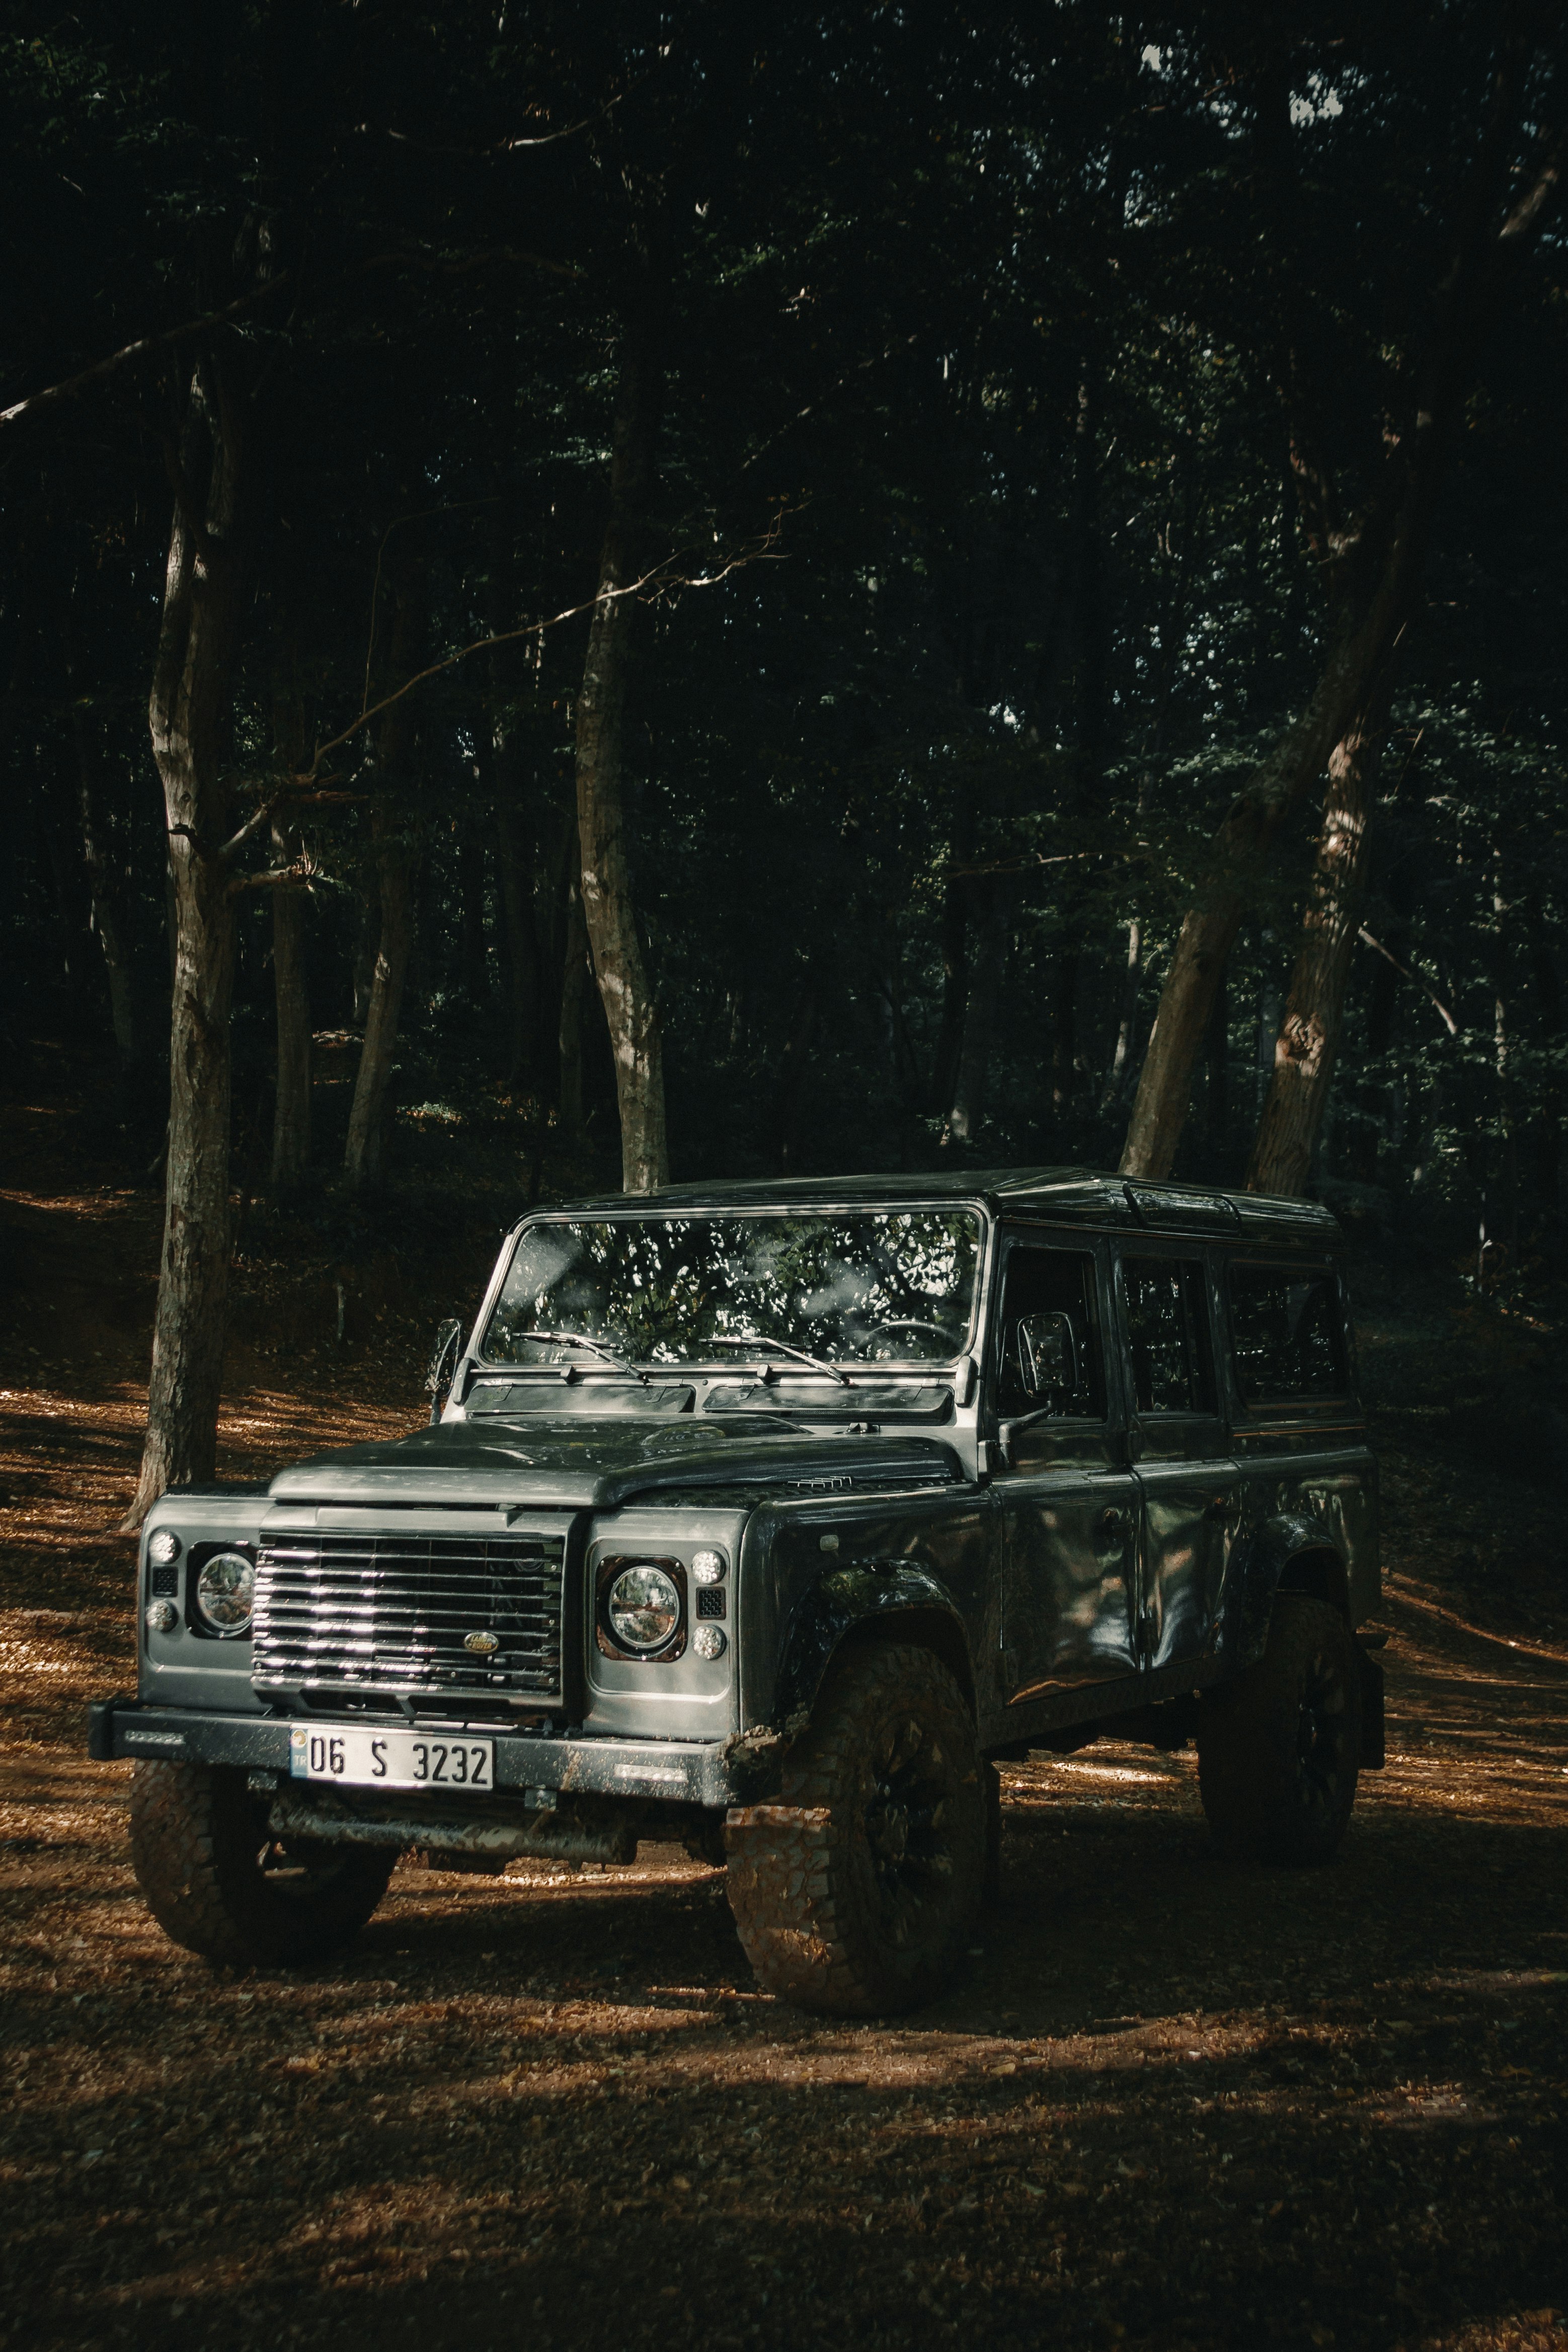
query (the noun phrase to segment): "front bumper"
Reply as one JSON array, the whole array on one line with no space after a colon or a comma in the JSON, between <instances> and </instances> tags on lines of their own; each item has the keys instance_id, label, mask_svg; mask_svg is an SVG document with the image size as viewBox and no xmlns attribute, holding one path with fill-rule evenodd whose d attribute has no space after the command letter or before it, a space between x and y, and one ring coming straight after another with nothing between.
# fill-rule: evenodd
<instances>
[{"instance_id":1,"label":"front bumper","mask_svg":"<svg viewBox=\"0 0 1568 2352\"><path fill-rule=\"evenodd\" d=\"M542 1738L485 1724L483 1735L495 1740L495 1778L497 1790L570 1791L720 1808L740 1801L722 1743L647 1741L603 1738ZM132 1697L116 1697L89 1704L87 1743L89 1758L202 1762L289 1775L289 1722L287 1718L230 1716L144 1704Z\"/></svg>"}]
</instances>

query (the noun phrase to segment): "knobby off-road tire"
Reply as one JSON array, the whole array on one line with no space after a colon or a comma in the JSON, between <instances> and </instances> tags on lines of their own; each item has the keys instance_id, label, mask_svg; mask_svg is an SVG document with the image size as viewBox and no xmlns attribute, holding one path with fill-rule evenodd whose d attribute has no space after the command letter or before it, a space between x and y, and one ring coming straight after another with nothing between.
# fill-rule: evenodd
<instances>
[{"instance_id":1,"label":"knobby off-road tire","mask_svg":"<svg viewBox=\"0 0 1568 2352\"><path fill-rule=\"evenodd\" d=\"M323 1957L347 1943L372 1915L384 1892L397 1856L390 1850L278 1839L268 1825L268 1801L251 1792L243 1771L196 1764L138 1761L133 1769L131 1807L132 1853L135 1874L153 1916L174 1941L215 1962L243 1966L301 1963Z\"/></svg>"},{"instance_id":2,"label":"knobby off-road tire","mask_svg":"<svg viewBox=\"0 0 1568 2352\"><path fill-rule=\"evenodd\" d=\"M890 1644L853 1649L830 1669L808 1730L789 1755L778 1803L745 1808L727 1831L730 1897L743 1947L762 1986L799 2007L824 2014L877 2015L902 2011L933 1997L948 1979L973 1929L986 1871L985 1800L973 1726L959 1686L946 1668L923 1647Z\"/></svg>"},{"instance_id":3,"label":"knobby off-road tire","mask_svg":"<svg viewBox=\"0 0 1568 2352\"><path fill-rule=\"evenodd\" d=\"M1355 1795L1361 1748L1361 1678L1353 1640L1338 1612L1317 1599L1285 1592L1276 1601L1264 1658L1236 1683L1205 1696L1197 1731L1200 1790L1205 1814L1221 1848L1236 1859L1300 1865L1328 1862L1342 1839Z\"/></svg>"}]
</instances>

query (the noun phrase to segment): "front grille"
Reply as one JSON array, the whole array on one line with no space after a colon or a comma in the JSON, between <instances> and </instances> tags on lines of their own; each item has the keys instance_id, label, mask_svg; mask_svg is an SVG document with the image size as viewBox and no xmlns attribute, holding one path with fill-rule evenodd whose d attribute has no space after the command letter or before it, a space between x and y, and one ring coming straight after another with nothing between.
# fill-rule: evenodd
<instances>
[{"instance_id":1,"label":"front grille","mask_svg":"<svg viewBox=\"0 0 1568 2352\"><path fill-rule=\"evenodd\" d=\"M301 1533L274 1537L258 1554L251 1678L258 1689L307 1689L319 1697L402 1693L429 1700L525 1698L544 1702L561 1696L563 1536L544 1534ZM468 1636L494 1636L494 1647L467 1648Z\"/></svg>"}]
</instances>

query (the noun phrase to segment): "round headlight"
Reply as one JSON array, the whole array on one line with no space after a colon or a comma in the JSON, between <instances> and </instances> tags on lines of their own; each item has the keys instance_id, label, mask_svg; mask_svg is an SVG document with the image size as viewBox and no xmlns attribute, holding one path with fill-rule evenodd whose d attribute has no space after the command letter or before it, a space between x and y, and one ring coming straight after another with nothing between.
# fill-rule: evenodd
<instances>
[{"instance_id":1,"label":"round headlight","mask_svg":"<svg viewBox=\"0 0 1568 2352\"><path fill-rule=\"evenodd\" d=\"M680 1596L673 1579L662 1570L650 1564L637 1564L621 1572L611 1586L606 1601L607 1621L616 1641L628 1649L647 1653L665 1645L679 1625Z\"/></svg>"},{"instance_id":2,"label":"round headlight","mask_svg":"<svg viewBox=\"0 0 1568 2352\"><path fill-rule=\"evenodd\" d=\"M197 1611L207 1627L221 1637L232 1637L244 1633L250 1624L254 1596L255 1568L251 1559L242 1553L228 1551L212 1555L203 1565L196 1579L195 1595Z\"/></svg>"},{"instance_id":3,"label":"round headlight","mask_svg":"<svg viewBox=\"0 0 1568 2352\"><path fill-rule=\"evenodd\" d=\"M148 1547L148 1559L155 1565L167 1565L178 1559L182 1548L179 1537L172 1528L164 1528L157 1530L150 1537Z\"/></svg>"}]
</instances>

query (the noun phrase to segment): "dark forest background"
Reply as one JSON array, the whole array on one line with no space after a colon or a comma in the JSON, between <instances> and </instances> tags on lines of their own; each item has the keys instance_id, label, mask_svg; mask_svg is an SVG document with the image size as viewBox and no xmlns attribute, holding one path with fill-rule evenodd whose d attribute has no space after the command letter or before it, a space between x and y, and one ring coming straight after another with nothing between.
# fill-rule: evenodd
<instances>
[{"instance_id":1,"label":"dark forest background","mask_svg":"<svg viewBox=\"0 0 1568 2352\"><path fill-rule=\"evenodd\" d=\"M0 739L8 817L0 886L0 1036L10 1086L42 1083L62 1042L90 1069L100 1152L169 1199L144 1492L209 1469L230 1261L239 1239L341 1253L488 1201L714 1175L1072 1162L1321 1195L1358 1232L1468 1281L1479 1308L1545 1330L1563 1270L1568 297L1557 186L1564 85L1558 12L1481 5L1095 9L405 5L94 5L11 17L0 58L7 289L0 329Z\"/></svg>"}]
</instances>

